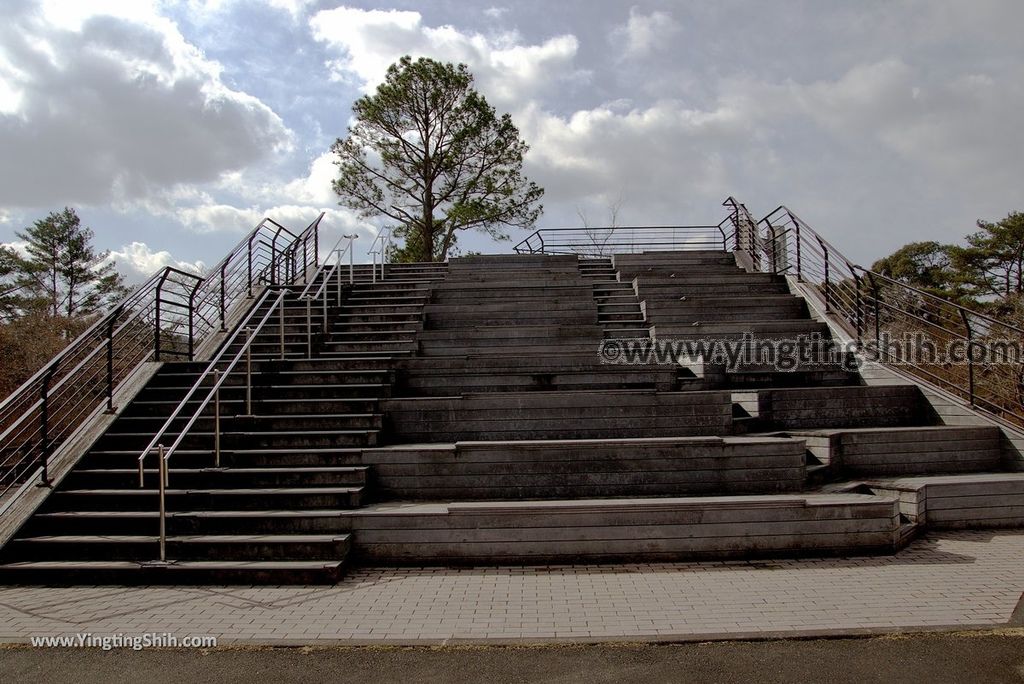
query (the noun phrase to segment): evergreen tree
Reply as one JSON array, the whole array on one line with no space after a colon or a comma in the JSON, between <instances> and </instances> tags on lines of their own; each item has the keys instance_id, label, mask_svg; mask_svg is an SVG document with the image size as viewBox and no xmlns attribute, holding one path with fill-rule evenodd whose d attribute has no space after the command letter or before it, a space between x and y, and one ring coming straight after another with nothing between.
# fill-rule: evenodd
<instances>
[{"instance_id":1,"label":"evergreen tree","mask_svg":"<svg viewBox=\"0 0 1024 684\"><path fill-rule=\"evenodd\" d=\"M37 221L17 237L26 243L27 256L18 259L19 276L17 281L25 295L33 297L49 316L69 319L94 313L108 306L128 292L122 277L116 270L107 251L97 252L93 245L94 232L82 224L74 209L67 208L59 212L52 212L45 218Z\"/></svg>"}]
</instances>

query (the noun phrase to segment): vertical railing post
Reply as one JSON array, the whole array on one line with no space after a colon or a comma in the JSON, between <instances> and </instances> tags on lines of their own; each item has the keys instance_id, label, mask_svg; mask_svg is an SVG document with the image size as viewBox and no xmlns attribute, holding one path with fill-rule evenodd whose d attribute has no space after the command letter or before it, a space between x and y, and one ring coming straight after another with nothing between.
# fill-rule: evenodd
<instances>
[{"instance_id":1,"label":"vertical railing post","mask_svg":"<svg viewBox=\"0 0 1024 684\"><path fill-rule=\"evenodd\" d=\"M973 354L973 333L969 318L965 310L961 307L957 307L966 331L967 341L968 381L968 393L970 404L975 406L975 370Z\"/></svg>"},{"instance_id":2,"label":"vertical railing post","mask_svg":"<svg viewBox=\"0 0 1024 684\"><path fill-rule=\"evenodd\" d=\"M252 410L252 333L252 327L246 327L246 394L246 415L249 416L253 415Z\"/></svg>"},{"instance_id":3,"label":"vertical railing post","mask_svg":"<svg viewBox=\"0 0 1024 684\"><path fill-rule=\"evenodd\" d=\"M309 271L308 266L308 237L303 239L303 255L302 264L303 272L302 276L303 284L308 284L308 275Z\"/></svg>"},{"instance_id":4,"label":"vertical railing post","mask_svg":"<svg viewBox=\"0 0 1024 684\"><path fill-rule=\"evenodd\" d=\"M359 236L356 234L344 235L349 241L348 248L350 260L349 277L350 284L354 283L354 248L353 241ZM339 306L340 304L340 273L339 275ZM340 263L340 256L339 261Z\"/></svg>"},{"instance_id":5,"label":"vertical railing post","mask_svg":"<svg viewBox=\"0 0 1024 684\"><path fill-rule=\"evenodd\" d=\"M163 444L158 444L158 451L159 507L159 559L161 563L165 563L167 558L166 555L166 489L168 481L168 466L165 455L165 449Z\"/></svg>"},{"instance_id":6,"label":"vertical railing post","mask_svg":"<svg viewBox=\"0 0 1024 684\"><path fill-rule=\"evenodd\" d=\"M214 463L215 467L219 468L221 459L221 414L220 385L221 371L215 368L214 373Z\"/></svg>"},{"instance_id":7,"label":"vertical railing post","mask_svg":"<svg viewBox=\"0 0 1024 684\"><path fill-rule=\"evenodd\" d=\"M848 264L848 267L854 280L855 292L855 323L856 335L858 346L862 346L863 342L863 300L861 286L861 278L856 273L853 266Z\"/></svg>"},{"instance_id":8,"label":"vertical railing post","mask_svg":"<svg viewBox=\"0 0 1024 684\"><path fill-rule=\"evenodd\" d=\"M306 299L306 314L307 336L307 358L312 358L312 326L311 319L312 299L307 296Z\"/></svg>"},{"instance_id":9,"label":"vertical railing post","mask_svg":"<svg viewBox=\"0 0 1024 684\"><path fill-rule=\"evenodd\" d=\"M831 276L830 255L828 247L819 237L818 242L824 257L824 274L823 291L825 303L825 313L831 313L832 296L831 289Z\"/></svg>"},{"instance_id":10,"label":"vertical railing post","mask_svg":"<svg viewBox=\"0 0 1024 684\"><path fill-rule=\"evenodd\" d=\"M796 264L796 276L798 282L803 282L802 275L802 252L801 229L801 224L791 212L789 215L794 228L796 244L795 248Z\"/></svg>"},{"instance_id":11,"label":"vertical railing post","mask_svg":"<svg viewBox=\"0 0 1024 684\"><path fill-rule=\"evenodd\" d=\"M48 465L52 447L50 436L50 418L49 389L55 367L43 374L41 390L41 416L40 434L41 464L41 481L38 486L45 487L52 487L48 469Z\"/></svg>"},{"instance_id":12,"label":"vertical railing post","mask_svg":"<svg viewBox=\"0 0 1024 684\"><path fill-rule=\"evenodd\" d=\"M247 291L249 299L253 297L253 280L252 259L253 255L252 250L252 242L256 235L255 231L248 239L247 250Z\"/></svg>"},{"instance_id":13,"label":"vertical railing post","mask_svg":"<svg viewBox=\"0 0 1024 684\"><path fill-rule=\"evenodd\" d=\"M221 267L220 276L220 328L221 332L225 332L227 330L226 323L226 276L227 262Z\"/></svg>"},{"instance_id":14,"label":"vertical railing post","mask_svg":"<svg viewBox=\"0 0 1024 684\"><path fill-rule=\"evenodd\" d=\"M280 342L279 358L284 361L285 355L285 315L284 296L280 296L279 321L279 344Z\"/></svg>"},{"instance_id":15,"label":"vertical railing post","mask_svg":"<svg viewBox=\"0 0 1024 684\"><path fill-rule=\"evenodd\" d=\"M866 273L872 292L874 323L876 348L876 352L881 359L887 355L881 350L880 329L880 297L877 283L872 273L869 271Z\"/></svg>"},{"instance_id":16,"label":"vertical railing post","mask_svg":"<svg viewBox=\"0 0 1024 684\"><path fill-rule=\"evenodd\" d=\"M325 335L327 334L328 315L329 282L325 282L323 286L323 293L322 312L323 316L321 333ZM335 271L340 281L340 268L335 267ZM339 256L339 262L340 260L340 254Z\"/></svg>"},{"instance_id":17,"label":"vertical railing post","mask_svg":"<svg viewBox=\"0 0 1024 684\"><path fill-rule=\"evenodd\" d=\"M314 265L313 263L314 268L319 268L319 219L315 222L313 234L314 244Z\"/></svg>"},{"instance_id":18,"label":"vertical railing post","mask_svg":"<svg viewBox=\"0 0 1024 684\"><path fill-rule=\"evenodd\" d=\"M281 267L277 260L277 249L276 245L279 231L274 236L271 247L272 247L272 254L270 271L271 285L276 285L278 281L278 275L277 270Z\"/></svg>"},{"instance_id":19,"label":"vertical railing post","mask_svg":"<svg viewBox=\"0 0 1024 684\"><path fill-rule=\"evenodd\" d=\"M198 284L190 294L188 306L188 334L187 343L188 357L189 361L194 361L194 346L195 336L194 332L195 322L195 296L198 289Z\"/></svg>"},{"instance_id":20,"label":"vertical railing post","mask_svg":"<svg viewBox=\"0 0 1024 684\"><path fill-rule=\"evenodd\" d=\"M158 282L155 292L154 321L154 360L158 362L161 360L161 305L163 277Z\"/></svg>"},{"instance_id":21,"label":"vertical railing post","mask_svg":"<svg viewBox=\"0 0 1024 684\"><path fill-rule=\"evenodd\" d=\"M114 386L114 331L117 321L123 309L120 306L113 314L108 322L107 329L106 358L106 386L107 404L106 413L111 414L115 413L116 409L113 402Z\"/></svg>"}]
</instances>

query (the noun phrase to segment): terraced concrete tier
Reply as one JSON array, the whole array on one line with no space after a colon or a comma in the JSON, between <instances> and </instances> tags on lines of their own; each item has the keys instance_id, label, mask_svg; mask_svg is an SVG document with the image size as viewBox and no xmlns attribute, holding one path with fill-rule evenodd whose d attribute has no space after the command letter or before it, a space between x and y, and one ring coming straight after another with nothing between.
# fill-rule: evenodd
<instances>
[{"instance_id":1,"label":"terraced concrete tier","mask_svg":"<svg viewBox=\"0 0 1024 684\"><path fill-rule=\"evenodd\" d=\"M898 497L901 510L909 519L934 529L1024 527L1024 473L964 473L966 474L873 479L866 483L871 490L880 494Z\"/></svg>"},{"instance_id":2,"label":"terraced concrete tier","mask_svg":"<svg viewBox=\"0 0 1024 684\"><path fill-rule=\"evenodd\" d=\"M520 499L644 496L674 496L739 493L781 493L801 490L805 479L805 447L803 441L783 438L695 438L460 442L449 444L406 445L363 450L360 461L373 470L375 491L382 499Z\"/></svg>"},{"instance_id":3,"label":"terraced concrete tier","mask_svg":"<svg viewBox=\"0 0 1024 684\"><path fill-rule=\"evenodd\" d=\"M901 524L897 500L890 497L854 494L680 498L604 499L561 501L512 501L380 504L349 513L355 540L353 554L367 562L409 564L560 564L616 561L719 559L798 555L892 553L900 542Z\"/></svg>"},{"instance_id":4,"label":"terraced concrete tier","mask_svg":"<svg viewBox=\"0 0 1024 684\"><path fill-rule=\"evenodd\" d=\"M390 399L380 403L385 416L385 427L393 442L454 442L462 440L593 439L625 437L658 437L732 434L732 402L729 392L608 391L545 392L469 394L455 397Z\"/></svg>"},{"instance_id":5,"label":"terraced concrete tier","mask_svg":"<svg viewBox=\"0 0 1024 684\"><path fill-rule=\"evenodd\" d=\"M808 448L819 460L830 466L833 473L852 476L911 475L998 470L1002 463L1001 431L995 426L942 426L898 427L797 431L789 432L791 436L805 440Z\"/></svg>"},{"instance_id":6,"label":"terraced concrete tier","mask_svg":"<svg viewBox=\"0 0 1024 684\"><path fill-rule=\"evenodd\" d=\"M652 389L667 391L679 389L680 368L668 365L624 366L602 364L598 361L596 346L587 353L576 355L556 354L523 354L519 348L511 348L507 355L477 353L464 356L442 356L408 359L399 363L395 372L395 396L448 396L467 393L602 389Z\"/></svg>"},{"instance_id":7,"label":"terraced concrete tier","mask_svg":"<svg viewBox=\"0 0 1024 684\"><path fill-rule=\"evenodd\" d=\"M893 427L934 424L935 420L919 388L913 385L822 387L763 389L757 391L757 410L760 423L767 428L785 430L824 428Z\"/></svg>"}]
</instances>

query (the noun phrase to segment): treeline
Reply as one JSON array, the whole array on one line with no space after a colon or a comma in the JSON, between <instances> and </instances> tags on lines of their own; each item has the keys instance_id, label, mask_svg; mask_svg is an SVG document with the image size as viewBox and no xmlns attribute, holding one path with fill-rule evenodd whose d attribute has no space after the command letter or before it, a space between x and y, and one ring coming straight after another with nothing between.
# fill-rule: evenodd
<instances>
[{"instance_id":1,"label":"treeline","mask_svg":"<svg viewBox=\"0 0 1024 684\"><path fill-rule=\"evenodd\" d=\"M1017 321L1024 320L1024 213L1012 212L997 222L979 220L976 225L978 230L966 236L962 245L947 244L931 241L909 243L890 255L875 262L872 270L899 281L997 317L1006 317Z\"/></svg>"},{"instance_id":2,"label":"treeline","mask_svg":"<svg viewBox=\"0 0 1024 684\"><path fill-rule=\"evenodd\" d=\"M95 320L95 315L129 292L107 251L97 251L93 244L94 232L84 226L74 209L66 208L52 213L15 235L22 244L18 250L0 245L0 389L0 398L6 397Z\"/></svg>"}]
</instances>

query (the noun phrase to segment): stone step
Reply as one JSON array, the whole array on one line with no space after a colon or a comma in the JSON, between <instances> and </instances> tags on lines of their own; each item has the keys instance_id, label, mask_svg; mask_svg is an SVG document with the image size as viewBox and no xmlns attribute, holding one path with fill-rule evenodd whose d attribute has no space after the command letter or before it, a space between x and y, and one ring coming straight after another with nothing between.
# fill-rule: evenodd
<instances>
[{"instance_id":1,"label":"stone step","mask_svg":"<svg viewBox=\"0 0 1024 684\"><path fill-rule=\"evenodd\" d=\"M805 480L805 445L799 440L772 438L694 438L462 442L439 445L400 445L362 451L361 462L373 469L378 495L395 499L498 499L585 498L599 496L677 496L719 493L773 493L800 490Z\"/></svg>"},{"instance_id":2,"label":"stone step","mask_svg":"<svg viewBox=\"0 0 1024 684\"><path fill-rule=\"evenodd\" d=\"M319 447L363 446L375 444L379 429L323 430L302 429L294 431L275 430L267 431L239 430L222 432L221 439L222 446L230 448L259 448L282 447L288 448ZM107 433L97 441L97 448L103 450L144 449L153 436L153 431L136 433ZM180 445L185 448L203 448L213 446L215 436L211 433L192 430L182 440Z\"/></svg>"},{"instance_id":3,"label":"stone step","mask_svg":"<svg viewBox=\"0 0 1024 684\"><path fill-rule=\"evenodd\" d=\"M166 537L166 556L175 561L236 561L261 562L345 559L350 547L350 535L261 535L240 534L236 535L175 535ZM14 540L6 551L21 562L44 561L152 561L159 558L159 537L148 535L128 535L99 534L95 535L61 535L24 537Z\"/></svg>"},{"instance_id":4,"label":"stone step","mask_svg":"<svg viewBox=\"0 0 1024 684\"><path fill-rule=\"evenodd\" d=\"M799 430L819 428L902 427L927 425L935 421L919 388L910 384L886 386L812 387L796 388L762 389L757 391L757 414L762 425L779 430Z\"/></svg>"},{"instance_id":5,"label":"stone step","mask_svg":"<svg viewBox=\"0 0 1024 684\"><path fill-rule=\"evenodd\" d=\"M847 494L620 499L379 504L350 513L358 544L353 553L368 563L518 564L665 561L816 555L857 555L894 552L898 546L900 521L897 501L888 497Z\"/></svg>"},{"instance_id":6,"label":"stone step","mask_svg":"<svg viewBox=\"0 0 1024 684\"><path fill-rule=\"evenodd\" d=\"M789 433L806 441L809 449L819 460L832 466L833 472L855 477L874 476L919 475L937 473L970 472L996 470L1001 466L1002 457L1001 432L996 426L941 426L898 428L878 428L796 431Z\"/></svg>"},{"instance_id":7,"label":"stone step","mask_svg":"<svg viewBox=\"0 0 1024 684\"><path fill-rule=\"evenodd\" d=\"M1024 472L1008 473L971 473L878 479L868 480L868 486L881 494L898 496L902 512L910 519L933 529L1024 527Z\"/></svg>"},{"instance_id":8,"label":"stone step","mask_svg":"<svg viewBox=\"0 0 1024 684\"><path fill-rule=\"evenodd\" d=\"M361 504L362 487L304 487L185 489L175 488L173 465L170 475L170 487L165 493L168 508L176 510L251 510L329 508L355 508ZM125 510L159 510L158 490L154 489L118 488L77 490L58 489L46 501L42 510L50 511Z\"/></svg>"},{"instance_id":9,"label":"stone step","mask_svg":"<svg viewBox=\"0 0 1024 684\"><path fill-rule=\"evenodd\" d=\"M189 468L175 467L174 472L174 485L185 488L212 489L325 486L363 487L366 483L367 469L362 467L298 467L290 466L246 468L233 467L209 468ZM93 468L86 462L82 468L76 468L64 481L64 485L72 489L128 488L139 485L138 468ZM154 461L150 469L144 470L144 481L148 487L158 486L157 471Z\"/></svg>"},{"instance_id":10,"label":"stone step","mask_svg":"<svg viewBox=\"0 0 1024 684\"><path fill-rule=\"evenodd\" d=\"M329 534L336 536L344 533L350 525L345 515L348 509L307 509L303 510L256 510L168 511L166 518L167 533L174 535L203 534ZM127 535L152 534L158 527L158 513L154 510L137 511L63 511L39 513L28 522L22 533L28 535L68 535L105 533Z\"/></svg>"},{"instance_id":11,"label":"stone step","mask_svg":"<svg viewBox=\"0 0 1024 684\"><path fill-rule=\"evenodd\" d=\"M349 466L358 465L358 456L363 446L339 448L294 448L262 449L250 448L240 449L222 448L220 462L222 468L315 468ZM134 468L136 473L140 449L114 450L93 449L82 459L82 468L111 468L115 469ZM215 468L215 458L212 448L181 448L174 453L173 460L175 469ZM153 454L146 463L155 463Z\"/></svg>"},{"instance_id":12,"label":"stone step","mask_svg":"<svg viewBox=\"0 0 1024 684\"><path fill-rule=\"evenodd\" d=\"M55 561L13 562L0 565L0 582L11 584L26 584L54 586L81 584L147 585L266 584L334 584L342 578L343 560L322 561L183 561L165 565L125 561Z\"/></svg>"},{"instance_id":13,"label":"stone step","mask_svg":"<svg viewBox=\"0 0 1024 684\"><path fill-rule=\"evenodd\" d=\"M466 440L552 439L593 439L614 437L724 435L732 433L731 398L727 392L659 392L647 390L614 390L610 391L581 391L471 394L450 398L393 399L382 402L386 426L393 440L412 442L452 442Z\"/></svg>"}]
</instances>

